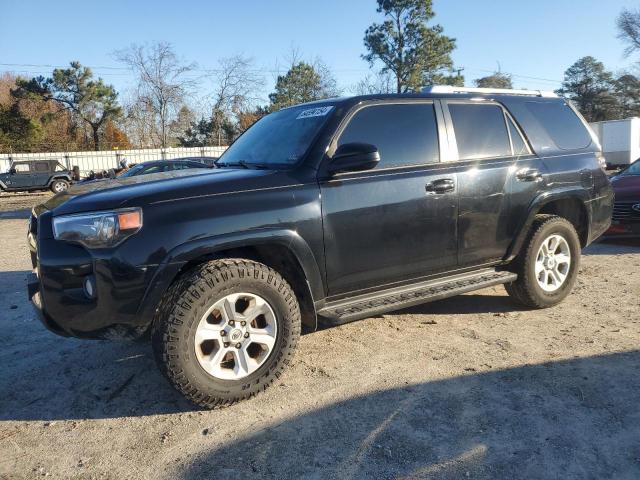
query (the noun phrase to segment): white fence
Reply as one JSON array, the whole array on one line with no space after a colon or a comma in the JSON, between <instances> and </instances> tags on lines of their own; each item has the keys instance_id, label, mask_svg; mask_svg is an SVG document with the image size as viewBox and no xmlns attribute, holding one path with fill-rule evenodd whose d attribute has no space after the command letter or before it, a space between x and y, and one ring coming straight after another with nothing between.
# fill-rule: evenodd
<instances>
[{"instance_id":1,"label":"white fence","mask_svg":"<svg viewBox=\"0 0 640 480\"><path fill-rule=\"evenodd\" d=\"M129 166L146 161L157 160L168 160L187 157L219 157L228 147L182 147L178 148L125 150L97 151L69 152L0 154L0 172L7 172L12 162L28 160L57 160L69 169L78 166L81 176L85 176L92 170L96 172L118 167L120 160L126 157Z\"/></svg>"}]
</instances>

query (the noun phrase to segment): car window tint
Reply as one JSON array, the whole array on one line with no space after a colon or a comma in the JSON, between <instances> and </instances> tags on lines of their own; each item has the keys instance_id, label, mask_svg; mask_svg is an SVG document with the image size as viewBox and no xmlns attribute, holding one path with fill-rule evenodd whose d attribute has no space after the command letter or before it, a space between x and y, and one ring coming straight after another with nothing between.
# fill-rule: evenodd
<instances>
[{"instance_id":1,"label":"car window tint","mask_svg":"<svg viewBox=\"0 0 640 480\"><path fill-rule=\"evenodd\" d=\"M385 168L397 166L438 162L439 158L438 134L435 113L433 104L427 103L415 103L411 104L398 104L376 105L364 108L356 113L340 136L338 145L355 142L375 145L380 153L381 160L377 168Z\"/></svg>"},{"instance_id":2,"label":"car window tint","mask_svg":"<svg viewBox=\"0 0 640 480\"><path fill-rule=\"evenodd\" d=\"M34 162L34 170L37 172L47 172L49 171L49 167L48 162Z\"/></svg>"},{"instance_id":3,"label":"car window tint","mask_svg":"<svg viewBox=\"0 0 640 480\"><path fill-rule=\"evenodd\" d=\"M28 163L20 163L18 164L14 164L13 167L15 169L16 173L28 173L30 172L30 168Z\"/></svg>"},{"instance_id":4,"label":"car window tint","mask_svg":"<svg viewBox=\"0 0 640 480\"><path fill-rule=\"evenodd\" d=\"M452 119L460 160L482 158L512 156L508 133L502 108L496 105L464 104L449 103L448 107Z\"/></svg>"},{"instance_id":5,"label":"car window tint","mask_svg":"<svg viewBox=\"0 0 640 480\"><path fill-rule=\"evenodd\" d=\"M530 152L520 133L514 124L510 117L508 119L508 124L513 146L514 155L522 155L530 153Z\"/></svg>"},{"instance_id":6,"label":"car window tint","mask_svg":"<svg viewBox=\"0 0 640 480\"><path fill-rule=\"evenodd\" d=\"M566 150L583 149L587 147L591 144L591 136L579 118L571 108L564 102L535 102L531 101L526 104L528 109L538 121L542 127L547 133L554 143L561 149Z\"/></svg>"}]
</instances>

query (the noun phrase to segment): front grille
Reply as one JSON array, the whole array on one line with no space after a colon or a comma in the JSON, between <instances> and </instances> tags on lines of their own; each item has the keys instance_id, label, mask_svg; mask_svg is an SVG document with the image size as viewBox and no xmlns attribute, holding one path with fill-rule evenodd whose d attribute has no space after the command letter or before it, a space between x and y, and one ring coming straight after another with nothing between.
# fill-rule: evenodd
<instances>
[{"instance_id":1,"label":"front grille","mask_svg":"<svg viewBox=\"0 0 640 480\"><path fill-rule=\"evenodd\" d=\"M633 202L615 202L613 209L612 219L618 221L640 221L640 211L638 211L633 208L634 205L639 205L640 201Z\"/></svg>"}]
</instances>

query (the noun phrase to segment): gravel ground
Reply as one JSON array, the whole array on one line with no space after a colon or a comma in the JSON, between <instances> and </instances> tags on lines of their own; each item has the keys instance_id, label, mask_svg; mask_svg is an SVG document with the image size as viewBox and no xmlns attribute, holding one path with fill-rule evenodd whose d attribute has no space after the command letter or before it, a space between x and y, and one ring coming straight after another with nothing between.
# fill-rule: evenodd
<instances>
[{"instance_id":1,"label":"gravel ground","mask_svg":"<svg viewBox=\"0 0 640 480\"><path fill-rule=\"evenodd\" d=\"M303 336L293 367L267 393L223 410L200 411L183 400L156 371L149 345L58 338L46 331L32 314L25 295L25 279L30 268L25 241L25 211L45 196L0 197L0 322L0 478L285 478L340 479L365 478L594 478L640 478L640 316L640 243L600 243L586 249L576 290L562 305L544 311L525 311L510 301L500 286Z\"/></svg>"}]
</instances>

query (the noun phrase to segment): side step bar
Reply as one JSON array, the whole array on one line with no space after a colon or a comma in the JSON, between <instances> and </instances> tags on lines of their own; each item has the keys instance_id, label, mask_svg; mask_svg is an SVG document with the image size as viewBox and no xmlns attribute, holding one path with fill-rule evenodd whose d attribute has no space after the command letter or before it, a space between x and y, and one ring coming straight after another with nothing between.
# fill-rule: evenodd
<instances>
[{"instance_id":1,"label":"side step bar","mask_svg":"<svg viewBox=\"0 0 640 480\"><path fill-rule=\"evenodd\" d=\"M490 269L486 269L470 273L466 273L454 276L386 290L328 303L325 307L318 311L318 316L328 324L339 324L375 315L449 297L495 285L513 282L518 278L515 273Z\"/></svg>"}]
</instances>

